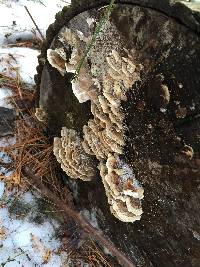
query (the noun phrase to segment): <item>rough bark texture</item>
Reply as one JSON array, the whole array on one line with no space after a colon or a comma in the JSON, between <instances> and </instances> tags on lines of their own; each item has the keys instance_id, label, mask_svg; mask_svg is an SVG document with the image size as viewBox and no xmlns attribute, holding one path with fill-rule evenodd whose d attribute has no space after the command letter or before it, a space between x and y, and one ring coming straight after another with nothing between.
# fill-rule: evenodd
<instances>
[{"instance_id":1,"label":"rough bark texture","mask_svg":"<svg viewBox=\"0 0 200 267\"><path fill-rule=\"evenodd\" d=\"M129 101L124 104L126 111L126 123L128 127L127 138L126 157L136 172L145 189L145 197L143 203L144 213L141 220L133 224L128 224L120 222L111 215L101 180L98 176L95 181L87 183L66 179L73 192L77 206L81 210L89 210L91 217L95 215L99 226L122 251L139 266L157 266L169 267L173 266L188 267L200 267L200 216L199 212L200 200L200 113L200 44L199 40L200 26L200 16L198 12L191 10L177 1L164 1L124 0L113 10L111 18L126 40L129 47L133 47L137 52L139 62L144 65L144 69L141 83L138 83L128 96ZM81 133L82 127L91 116L89 103L79 104L72 92L69 80L70 76L63 77L46 62L46 49L55 44L56 36L63 25L67 25L72 18L82 12L88 10L87 15L94 13L97 8L104 5L110 1L84 1L83 5L78 1L73 1L72 7L64 9L57 17L56 23L51 25L47 33L47 42L44 46L39 61L38 74L36 82L40 91L40 102L45 108L48 114L51 135L58 135L61 125L76 129ZM169 89L170 99L168 106L160 95L165 95L163 84ZM79 17L69 23L79 27ZM163 82L158 78L163 76Z\"/></svg>"}]
</instances>

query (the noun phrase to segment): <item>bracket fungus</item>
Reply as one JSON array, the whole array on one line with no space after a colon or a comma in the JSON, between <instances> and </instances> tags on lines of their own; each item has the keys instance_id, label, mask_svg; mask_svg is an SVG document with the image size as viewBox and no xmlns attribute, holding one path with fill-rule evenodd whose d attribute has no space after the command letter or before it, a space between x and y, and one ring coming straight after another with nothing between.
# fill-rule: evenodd
<instances>
[{"instance_id":1,"label":"bracket fungus","mask_svg":"<svg viewBox=\"0 0 200 267\"><path fill-rule=\"evenodd\" d=\"M62 57L59 49L54 50L50 49L48 49L47 52L47 58L50 64L57 69L58 69L58 71L62 74L60 75L64 75L66 73L65 66L65 58Z\"/></svg>"},{"instance_id":2,"label":"bracket fungus","mask_svg":"<svg viewBox=\"0 0 200 267\"><path fill-rule=\"evenodd\" d=\"M101 47L97 40L96 44L89 53L90 66L86 60L82 65L78 76L72 82L72 89L80 104L89 100L91 103L91 112L93 116L83 128L83 139L81 140L76 132L70 129L62 128L61 133L61 138L55 138L54 143L54 153L63 170L72 178L79 178L85 181L90 180L94 174L94 167L92 163L91 157L94 156L100 161L99 166L100 172L112 214L121 221L126 222L133 222L140 219L142 213L141 202L144 191L142 187L136 179L133 170L126 162L119 157L123 157L125 142L125 132L126 126L124 122L125 113L122 106L122 101L127 101L126 93L140 78L141 65L136 62L132 52L126 49L122 42L117 49L110 48L105 55L98 57L96 54L100 53L98 46ZM67 72L76 72L77 67L81 59L82 51L86 47L87 39L84 35L64 27L59 34L59 39L63 45L63 48L71 47L71 57L66 60L67 56L63 54L64 49L60 48L55 50L49 49L48 56L49 63L59 71L63 75ZM100 35L99 42L103 41Z\"/></svg>"},{"instance_id":3,"label":"bracket fungus","mask_svg":"<svg viewBox=\"0 0 200 267\"><path fill-rule=\"evenodd\" d=\"M108 198L108 202L110 205L110 209L114 216L118 218L124 222L133 222L140 219L142 214L141 201L139 201L143 198L144 190L136 179L132 169L127 164L120 160L118 154L109 154L106 163L101 162L99 166L100 172L102 179L106 192Z\"/></svg>"},{"instance_id":4,"label":"bracket fungus","mask_svg":"<svg viewBox=\"0 0 200 267\"><path fill-rule=\"evenodd\" d=\"M63 127L61 131L61 138L55 137L54 140L54 155L56 156L57 160L61 165L61 167L66 173L70 177L75 179L79 178L85 181L90 181L91 179L94 175L94 170L91 158L87 155L83 148L81 144L81 141L76 131L74 130Z\"/></svg>"}]
</instances>

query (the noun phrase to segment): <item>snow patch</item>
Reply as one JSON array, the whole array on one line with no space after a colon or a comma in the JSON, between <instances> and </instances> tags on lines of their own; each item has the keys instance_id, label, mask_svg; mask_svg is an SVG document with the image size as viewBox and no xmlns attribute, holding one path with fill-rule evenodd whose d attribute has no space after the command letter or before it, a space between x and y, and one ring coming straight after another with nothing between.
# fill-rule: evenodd
<instances>
[{"instance_id":1,"label":"snow patch","mask_svg":"<svg viewBox=\"0 0 200 267\"><path fill-rule=\"evenodd\" d=\"M2 63L0 67L0 72L5 73L3 74L9 75L15 77L19 74L22 80L26 83L30 84L34 84L34 76L36 73L36 68L38 64L37 56L39 55L39 51L28 48L16 47L12 47L14 48L0 48L0 60ZM11 73L11 65L14 70Z\"/></svg>"},{"instance_id":2,"label":"snow patch","mask_svg":"<svg viewBox=\"0 0 200 267\"><path fill-rule=\"evenodd\" d=\"M57 253L61 245L61 242L55 238L55 230L57 229L52 222L47 220L43 223L39 225L28 221L29 214L24 219L20 219L10 214L8 208L0 208L0 229L4 231L4 236L0 240L0 246L2 247L0 251L0 256L1 262L6 262L10 258L15 258L13 266L18 266L17 264L19 261L22 267L24 265L21 263L27 262L25 266L43 266L45 252L50 250L50 256L49 260L45 266L50 266L48 267L56 266L60 267L63 266L63 259L67 260L68 254L63 252L61 258ZM27 192L18 200L23 200L25 199L29 202L34 203L35 201L34 197L31 193ZM4 189L4 183L0 182L0 197ZM19 252L24 251L26 252L21 254ZM29 261L27 261L27 256L28 254ZM29 212L31 214L31 207ZM20 254L19 256L15 256Z\"/></svg>"},{"instance_id":3,"label":"snow patch","mask_svg":"<svg viewBox=\"0 0 200 267\"><path fill-rule=\"evenodd\" d=\"M16 141L17 140L13 137L8 137L10 138L6 137L1 137L0 140L0 146L1 148L5 147L9 145L14 145Z\"/></svg>"},{"instance_id":4,"label":"snow patch","mask_svg":"<svg viewBox=\"0 0 200 267\"><path fill-rule=\"evenodd\" d=\"M7 102L7 98L12 95L12 93L10 89L5 87L1 87L0 90L0 107L11 108L12 108L12 105L8 103Z\"/></svg>"},{"instance_id":5,"label":"snow patch","mask_svg":"<svg viewBox=\"0 0 200 267\"><path fill-rule=\"evenodd\" d=\"M32 193L30 191L25 193L24 193L22 197L22 201L27 204L31 203L31 205L34 201L35 203L35 199Z\"/></svg>"},{"instance_id":6,"label":"snow patch","mask_svg":"<svg viewBox=\"0 0 200 267\"><path fill-rule=\"evenodd\" d=\"M0 200L2 198L4 193L5 187L5 186L4 182L0 182Z\"/></svg>"},{"instance_id":7,"label":"snow patch","mask_svg":"<svg viewBox=\"0 0 200 267\"><path fill-rule=\"evenodd\" d=\"M54 20L55 14L61 10L64 6L69 5L71 1L56 0L52 1L47 0L35 1L37 0L31 1L24 0L14 1L8 0L6 1L2 1L0 5L1 10L0 23L1 30L0 37L0 45L9 43L14 41L14 39L19 38L16 36L12 38L12 34L17 35L17 31L18 32L24 33L18 36L25 40L31 38L31 39L35 37L35 27L24 7L26 5L31 14L37 23L37 24L44 36L47 28ZM39 36L37 32L36 30L36 35Z\"/></svg>"}]
</instances>

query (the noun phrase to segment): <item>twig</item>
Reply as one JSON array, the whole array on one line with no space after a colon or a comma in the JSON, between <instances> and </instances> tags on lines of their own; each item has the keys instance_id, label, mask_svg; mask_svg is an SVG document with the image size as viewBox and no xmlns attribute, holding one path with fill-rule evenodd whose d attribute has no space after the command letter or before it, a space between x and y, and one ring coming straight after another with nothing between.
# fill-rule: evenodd
<instances>
[{"instance_id":1,"label":"twig","mask_svg":"<svg viewBox=\"0 0 200 267\"><path fill-rule=\"evenodd\" d=\"M72 2L70 1L60 0L63 2L67 4L70 4Z\"/></svg>"},{"instance_id":2,"label":"twig","mask_svg":"<svg viewBox=\"0 0 200 267\"><path fill-rule=\"evenodd\" d=\"M112 255L116 257L119 263L124 267L136 267L136 265L132 263L129 259L112 244L100 231L95 228L88 222L75 210L71 208L66 204L57 196L44 185L41 181L40 177L35 176L26 166L23 171L24 175L29 176L37 187L40 188L42 194L51 200L59 209L64 211L65 215L66 218L71 217L77 224L83 228L83 230L97 241L107 248L112 254Z\"/></svg>"},{"instance_id":3,"label":"twig","mask_svg":"<svg viewBox=\"0 0 200 267\"><path fill-rule=\"evenodd\" d=\"M24 7L26 10L31 19L35 26L41 37L44 42L45 40L45 39L42 33L36 23L29 11L27 7L25 5Z\"/></svg>"}]
</instances>

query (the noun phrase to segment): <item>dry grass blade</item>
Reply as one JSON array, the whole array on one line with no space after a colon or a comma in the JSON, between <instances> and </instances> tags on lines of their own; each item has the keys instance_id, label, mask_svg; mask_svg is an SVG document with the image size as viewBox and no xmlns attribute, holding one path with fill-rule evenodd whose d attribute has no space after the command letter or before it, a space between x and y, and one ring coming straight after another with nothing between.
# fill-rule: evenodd
<instances>
[{"instance_id":1,"label":"dry grass blade","mask_svg":"<svg viewBox=\"0 0 200 267\"><path fill-rule=\"evenodd\" d=\"M80 246L78 250L75 250L71 252L70 257L76 265L74 266L79 266L81 261L82 262L83 262L89 266L94 267L98 266L99 267L115 267L109 263L109 261L102 251L102 249L90 238L85 242L84 242L82 246Z\"/></svg>"},{"instance_id":2,"label":"dry grass blade","mask_svg":"<svg viewBox=\"0 0 200 267\"><path fill-rule=\"evenodd\" d=\"M97 245L93 240L89 240L91 241L87 243L89 244L85 244L85 257L87 262L93 266L111 267L112 267L109 263L105 258L105 256Z\"/></svg>"}]
</instances>

